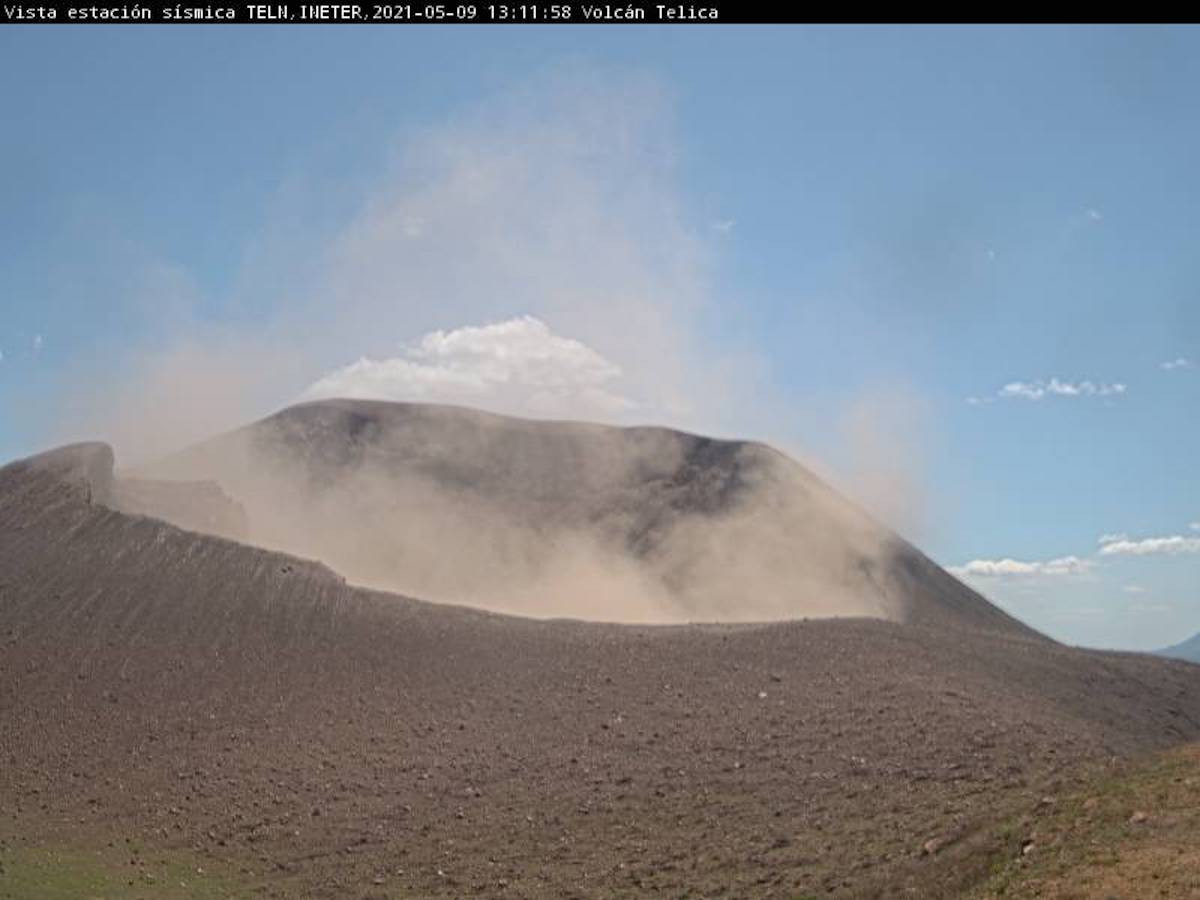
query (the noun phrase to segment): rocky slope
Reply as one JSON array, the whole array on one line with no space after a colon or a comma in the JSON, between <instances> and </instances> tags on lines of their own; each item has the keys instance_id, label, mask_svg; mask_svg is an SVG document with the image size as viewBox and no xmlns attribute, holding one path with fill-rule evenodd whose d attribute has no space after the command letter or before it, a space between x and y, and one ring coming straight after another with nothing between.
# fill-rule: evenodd
<instances>
[{"instance_id":1,"label":"rocky slope","mask_svg":"<svg viewBox=\"0 0 1200 900\"><path fill-rule=\"evenodd\" d=\"M0 722L0 841L14 847L128 848L131 880L149 849L186 855L271 897L518 897L900 895L954 895L961 885L956 853L1001 813L1029 807L1094 765L1200 737L1200 667L1150 656L1081 651L1016 630L947 615L939 624L844 618L771 624L649 627L514 618L355 588L323 565L191 531L103 505L112 457L103 446L87 445L0 469Z\"/></svg>"}]
</instances>

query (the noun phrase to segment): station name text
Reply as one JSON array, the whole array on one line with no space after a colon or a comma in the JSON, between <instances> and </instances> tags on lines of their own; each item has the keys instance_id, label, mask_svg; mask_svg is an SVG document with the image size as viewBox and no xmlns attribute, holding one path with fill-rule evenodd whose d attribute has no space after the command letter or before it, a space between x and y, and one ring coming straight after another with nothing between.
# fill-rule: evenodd
<instances>
[{"instance_id":1,"label":"station name text","mask_svg":"<svg viewBox=\"0 0 1200 900\"><path fill-rule=\"evenodd\" d=\"M216 22L278 23L291 22L576 22L712 22L721 20L717 5L667 4L638 2L625 5L601 4L474 3L390 4L178 4L162 6L136 4L104 5L98 4L41 6L17 4L3 4L4 22Z\"/></svg>"}]
</instances>

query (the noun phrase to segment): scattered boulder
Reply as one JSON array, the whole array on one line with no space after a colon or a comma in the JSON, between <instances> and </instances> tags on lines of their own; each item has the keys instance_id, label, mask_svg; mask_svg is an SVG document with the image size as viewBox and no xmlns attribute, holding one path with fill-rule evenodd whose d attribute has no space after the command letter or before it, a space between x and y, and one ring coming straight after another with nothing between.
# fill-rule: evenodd
<instances>
[{"instance_id":1,"label":"scattered boulder","mask_svg":"<svg viewBox=\"0 0 1200 900\"><path fill-rule=\"evenodd\" d=\"M921 849L921 856L931 856L936 854L942 850L949 842L948 838L944 836L938 836L925 841Z\"/></svg>"}]
</instances>

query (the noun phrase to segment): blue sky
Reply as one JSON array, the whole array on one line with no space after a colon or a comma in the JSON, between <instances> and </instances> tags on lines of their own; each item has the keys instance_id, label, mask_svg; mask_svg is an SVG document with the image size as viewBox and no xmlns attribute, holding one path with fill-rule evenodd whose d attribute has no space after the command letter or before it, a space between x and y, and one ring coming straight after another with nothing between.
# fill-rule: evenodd
<instances>
[{"instance_id":1,"label":"blue sky","mask_svg":"<svg viewBox=\"0 0 1200 900\"><path fill-rule=\"evenodd\" d=\"M812 463L994 599L1052 636L1084 644L1149 649L1200 629L1200 267L1195 216L1200 198L1200 33L1193 29L510 28L74 29L0 30L0 74L8 85L0 160L0 458L22 456L57 440L96 434L144 454L321 391L361 389L538 414L655 421L773 440Z\"/></svg>"}]
</instances>

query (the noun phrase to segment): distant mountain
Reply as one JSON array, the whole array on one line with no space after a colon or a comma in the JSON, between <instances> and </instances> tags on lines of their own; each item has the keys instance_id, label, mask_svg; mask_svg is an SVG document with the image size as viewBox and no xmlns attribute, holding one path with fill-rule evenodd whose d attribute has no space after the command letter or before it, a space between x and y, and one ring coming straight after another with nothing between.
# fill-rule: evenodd
<instances>
[{"instance_id":1,"label":"distant mountain","mask_svg":"<svg viewBox=\"0 0 1200 900\"><path fill-rule=\"evenodd\" d=\"M1180 643L1155 652L1159 655L1200 663L1200 633Z\"/></svg>"}]
</instances>

